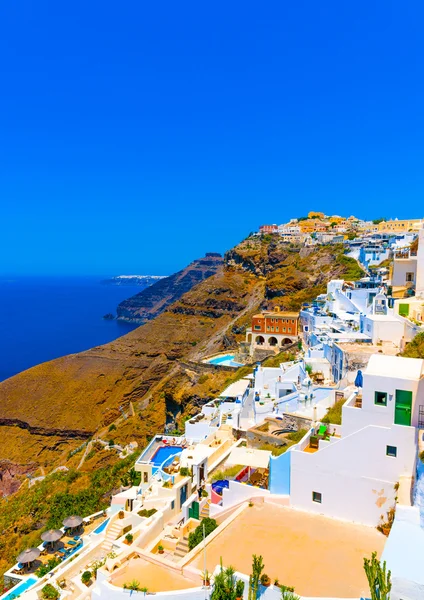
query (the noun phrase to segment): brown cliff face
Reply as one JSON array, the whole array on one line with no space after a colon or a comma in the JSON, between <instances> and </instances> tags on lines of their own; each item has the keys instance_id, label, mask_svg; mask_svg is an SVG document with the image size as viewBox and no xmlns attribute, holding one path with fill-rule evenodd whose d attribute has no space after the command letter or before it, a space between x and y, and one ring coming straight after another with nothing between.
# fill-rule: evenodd
<instances>
[{"instance_id":1,"label":"brown cliff face","mask_svg":"<svg viewBox=\"0 0 424 600\"><path fill-rule=\"evenodd\" d=\"M200 384L198 375L191 373L180 361L195 360L224 348L233 347L242 339L252 314L260 308L277 304L288 309L299 308L301 302L313 299L328 278L342 277L347 267L336 260L341 250L329 246L311 250L303 256L299 249L288 249L276 235L247 239L227 254L224 265L212 276L201 281L157 317L118 340L82 353L67 356L37 366L0 383L0 457L23 465L32 462L48 466L66 464L68 452L88 438L116 421L118 442L136 439L143 445L147 436L162 428L170 414L177 418L188 413L200 402L214 396L228 376L210 374L206 383ZM134 415L124 420L121 415ZM108 435L107 428L101 435Z\"/></svg>"},{"instance_id":2,"label":"brown cliff face","mask_svg":"<svg viewBox=\"0 0 424 600\"><path fill-rule=\"evenodd\" d=\"M257 309L276 305L299 308L301 302L313 299L328 278L342 278L349 268L339 259L340 249L326 247L305 251L298 248L287 249L278 236L248 238L227 254L224 264L213 276L201 281L154 319L112 343L36 366L0 384L0 557L0 573L12 565L20 550L40 543L40 528L47 526L52 512L75 501L75 512L89 514L107 506L110 494L119 485L120 477L131 464L132 458L120 466L117 455L94 443L84 462L86 438L94 436L106 441L112 438L122 445L135 440L141 449L154 433L163 430L166 421L183 427L185 417L196 413L205 402L216 397L231 380L232 373L219 371L207 374L196 368L195 361L214 352L237 346ZM39 478L47 477L30 488L24 485L16 492L28 472ZM70 472L51 472L58 466L67 466ZM1 499L2 495L11 495L7 501Z\"/></svg>"},{"instance_id":3,"label":"brown cliff face","mask_svg":"<svg viewBox=\"0 0 424 600\"><path fill-rule=\"evenodd\" d=\"M119 304L117 308L117 315L118 319L142 324L154 318L164 311L168 306L177 300L197 284L216 274L223 264L223 260L220 254L214 253L208 253L205 257L194 261L182 270L170 276L158 281L151 286Z\"/></svg>"}]
</instances>

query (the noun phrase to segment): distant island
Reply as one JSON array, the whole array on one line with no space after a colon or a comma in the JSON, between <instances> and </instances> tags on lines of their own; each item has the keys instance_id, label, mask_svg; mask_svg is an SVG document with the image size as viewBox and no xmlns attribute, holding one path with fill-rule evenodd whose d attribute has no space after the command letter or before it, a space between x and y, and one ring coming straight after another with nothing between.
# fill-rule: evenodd
<instances>
[{"instance_id":1,"label":"distant island","mask_svg":"<svg viewBox=\"0 0 424 600\"><path fill-rule=\"evenodd\" d=\"M149 286L166 277L167 276L143 275L120 275L104 280L100 283L111 285L133 285L141 286L144 288L149 287Z\"/></svg>"}]
</instances>

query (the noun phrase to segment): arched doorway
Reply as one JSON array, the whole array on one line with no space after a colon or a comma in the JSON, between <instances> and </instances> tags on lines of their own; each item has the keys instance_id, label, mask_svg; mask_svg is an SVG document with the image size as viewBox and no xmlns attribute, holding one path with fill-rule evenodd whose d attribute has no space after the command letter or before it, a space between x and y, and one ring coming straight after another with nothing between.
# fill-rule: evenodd
<instances>
[{"instance_id":1,"label":"arched doorway","mask_svg":"<svg viewBox=\"0 0 424 600\"><path fill-rule=\"evenodd\" d=\"M252 339L252 334L248 334L247 338L247 342L250 343L251 343Z\"/></svg>"},{"instance_id":2,"label":"arched doorway","mask_svg":"<svg viewBox=\"0 0 424 600\"><path fill-rule=\"evenodd\" d=\"M263 336L257 336L255 340L255 343L258 345L263 345L265 341Z\"/></svg>"},{"instance_id":3,"label":"arched doorway","mask_svg":"<svg viewBox=\"0 0 424 600\"><path fill-rule=\"evenodd\" d=\"M268 344L273 347L278 345L278 339L273 336L268 339Z\"/></svg>"},{"instance_id":4,"label":"arched doorway","mask_svg":"<svg viewBox=\"0 0 424 600\"><path fill-rule=\"evenodd\" d=\"M281 346L285 346L293 343L291 339L289 338L284 338L281 343Z\"/></svg>"}]
</instances>

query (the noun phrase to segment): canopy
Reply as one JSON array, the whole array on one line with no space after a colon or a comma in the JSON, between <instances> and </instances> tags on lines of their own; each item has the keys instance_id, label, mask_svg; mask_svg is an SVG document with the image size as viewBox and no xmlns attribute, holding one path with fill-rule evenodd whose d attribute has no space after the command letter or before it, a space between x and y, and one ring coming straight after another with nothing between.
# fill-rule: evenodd
<instances>
[{"instance_id":1,"label":"canopy","mask_svg":"<svg viewBox=\"0 0 424 600\"><path fill-rule=\"evenodd\" d=\"M270 457L272 453L269 451L245 448L246 447L236 447L230 454L226 461L226 463L233 465L239 465L248 466L254 468L268 468Z\"/></svg>"},{"instance_id":2,"label":"canopy","mask_svg":"<svg viewBox=\"0 0 424 600\"><path fill-rule=\"evenodd\" d=\"M36 560L40 555L40 550L37 548L30 548L28 549L27 549L23 552L17 557L17 562L25 564L30 563Z\"/></svg>"},{"instance_id":3,"label":"canopy","mask_svg":"<svg viewBox=\"0 0 424 600\"><path fill-rule=\"evenodd\" d=\"M64 527L69 528L75 528L79 526L83 522L83 518L82 517L73 515L64 519L63 522Z\"/></svg>"},{"instance_id":4,"label":"canopy","mask_svg":"<svg viewBox=\"0 0 424 600\"><path fill-rule=\"evenodd\" d=\"M63 532L61 530L57 530L51 529L41 534L41 539L44 541L49 542L53 542L57 541L63 536Z\"/></svg>"}]
</instances>

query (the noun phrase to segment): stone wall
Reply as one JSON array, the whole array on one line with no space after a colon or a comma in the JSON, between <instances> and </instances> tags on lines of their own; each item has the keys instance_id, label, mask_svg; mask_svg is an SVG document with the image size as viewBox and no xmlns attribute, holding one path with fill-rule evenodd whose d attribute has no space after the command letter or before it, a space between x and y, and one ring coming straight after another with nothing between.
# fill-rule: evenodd
<instances>
[{"instance_id":1,"label":"stone wall","mask_svg":"<svg viewBox=\"0 0 424 600\"><path fill-rule=\"evenodd\" d=\"M270 431L263 431L262 428L264 424L262 423L261 425L253 427L247 431L246 435L248 447L257 448L265 444L270 444L277 447L287 446L289 440L282 435L275 435ZM284 415L282 419L266 418L264 423L269 423L271 431L275 426L279 429L289 429L292 431L297 431L301 429L310 429L312 422L310 419L305 418L294 415Z\"/></svg>"}]
</instances>

